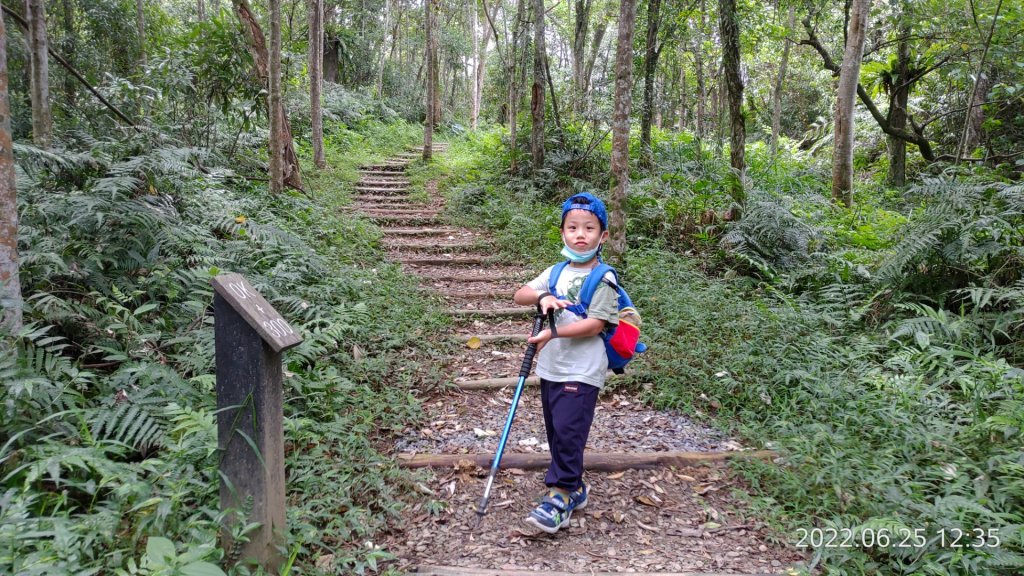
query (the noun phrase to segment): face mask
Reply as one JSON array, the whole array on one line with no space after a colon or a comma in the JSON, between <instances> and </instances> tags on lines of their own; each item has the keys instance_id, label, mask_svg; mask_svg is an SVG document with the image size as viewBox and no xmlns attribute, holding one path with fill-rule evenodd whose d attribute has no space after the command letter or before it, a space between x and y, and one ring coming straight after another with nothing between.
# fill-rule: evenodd
<instances>
[{"instance_id":1,"label":"face mask","mask_svg":"<svg viewBox=\"0 0 1024 576\"><path fill-rule=\"evenodd\" d=\"M583 263L589 261L597 254L600 249L600 245L594 249L584 252L577 252L573 250L566 245L564 245L560 254L574 263Z\"/></svg>"}]
</instances>

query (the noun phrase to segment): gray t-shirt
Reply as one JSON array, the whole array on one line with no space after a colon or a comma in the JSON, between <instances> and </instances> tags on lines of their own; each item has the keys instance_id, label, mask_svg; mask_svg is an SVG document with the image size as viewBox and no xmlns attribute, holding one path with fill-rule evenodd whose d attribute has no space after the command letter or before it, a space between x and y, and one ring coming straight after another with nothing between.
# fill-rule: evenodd
<instances>
[{"instance_id":1,"label":"gray t-shirt","mask_svg":"<svg viewBox=\"0 0 1024 576\"><path fill-rule=\"evenodd\" d=\"M601 388L604 384L607 371L607 359L604 342L599 335L590 337L556 338L548 341L538 355L537 374L544 379L559 382L578 381ZM604 320L610 325L618 325L618 294L603 281L596 289L586 317ZM562 270L556 286L558 294L566 297L574 303L578 303L580 290L591 269L575 268L570 264ZM553 265L527 284L532 288L541 292L548 291L548 283ZM556 327L561 328L583 318L565 309L556 311ZM604 277L614 283L614 276L610 272Z\"/></svg>"}]
</instances>

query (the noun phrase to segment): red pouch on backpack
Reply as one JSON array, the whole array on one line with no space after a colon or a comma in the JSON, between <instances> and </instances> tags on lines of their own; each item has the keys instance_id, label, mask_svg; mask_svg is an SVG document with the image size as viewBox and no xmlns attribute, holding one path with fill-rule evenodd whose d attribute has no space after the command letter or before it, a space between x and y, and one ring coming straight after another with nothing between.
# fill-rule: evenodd
<instances>
[{"instance_id":1,"label":"red pouch on backpack","mask_svg":"<svg viewBox=\"0 0 1024 576\"><path fill-rule=\"evenodd\" d=\"M638 313L632 308L625 308L620 311L619 323L613 334L607 343L621 358L628 360L635 354L640 334L640 327L641 321Z\"/></svg>"}]
</instances>

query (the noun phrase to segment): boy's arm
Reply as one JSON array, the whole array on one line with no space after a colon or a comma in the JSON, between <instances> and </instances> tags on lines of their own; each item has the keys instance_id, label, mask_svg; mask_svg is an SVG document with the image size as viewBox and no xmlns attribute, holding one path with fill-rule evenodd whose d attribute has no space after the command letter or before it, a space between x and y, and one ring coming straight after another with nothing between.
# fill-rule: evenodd
<instances>
[{"instance_id":1,"label":"boy's arm","mask_svg":"<svg viewBox=\"0 0 1024 576\"><path fill-rule=\"evenodd\" d=\"M546 313L550 309L557 309L564 308L570 305L569 301L560 300L549 293L545 291L538 290L527 284L523 286L514 294L513 299L516 304L526 306L533 306L537 304L541 305L542 313Z\"/></svg>"}]
</instances>

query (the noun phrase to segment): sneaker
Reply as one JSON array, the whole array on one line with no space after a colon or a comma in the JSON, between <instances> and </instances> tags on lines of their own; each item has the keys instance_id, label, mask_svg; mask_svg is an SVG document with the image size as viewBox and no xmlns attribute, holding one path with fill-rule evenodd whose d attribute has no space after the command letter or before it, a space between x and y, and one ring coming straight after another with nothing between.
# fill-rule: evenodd
<instances>
[{"instance_id":1,"label":"sneaker","mask_svg":"<svg viewBox=\"0 0 1024 576\"><path fill-rule=\"evenodd\" d=\"M570 504L572 510L581 510L588 504L589 485L581 482L581 486L570 494Z\"/></svg>"},{"instance_id":2,"label":"sneaker","mask_svg":"<svg viewBox=\"0 0 1024 576\"><path fill-rule=\"evenodd\" d=\"M561 528L567 526L570 522L573 508L572 503L572 494L568 499L555 491L549 491L539 504L525 520L526 523L550 534L554 534Z\"/></svg>"}]
</instances>

